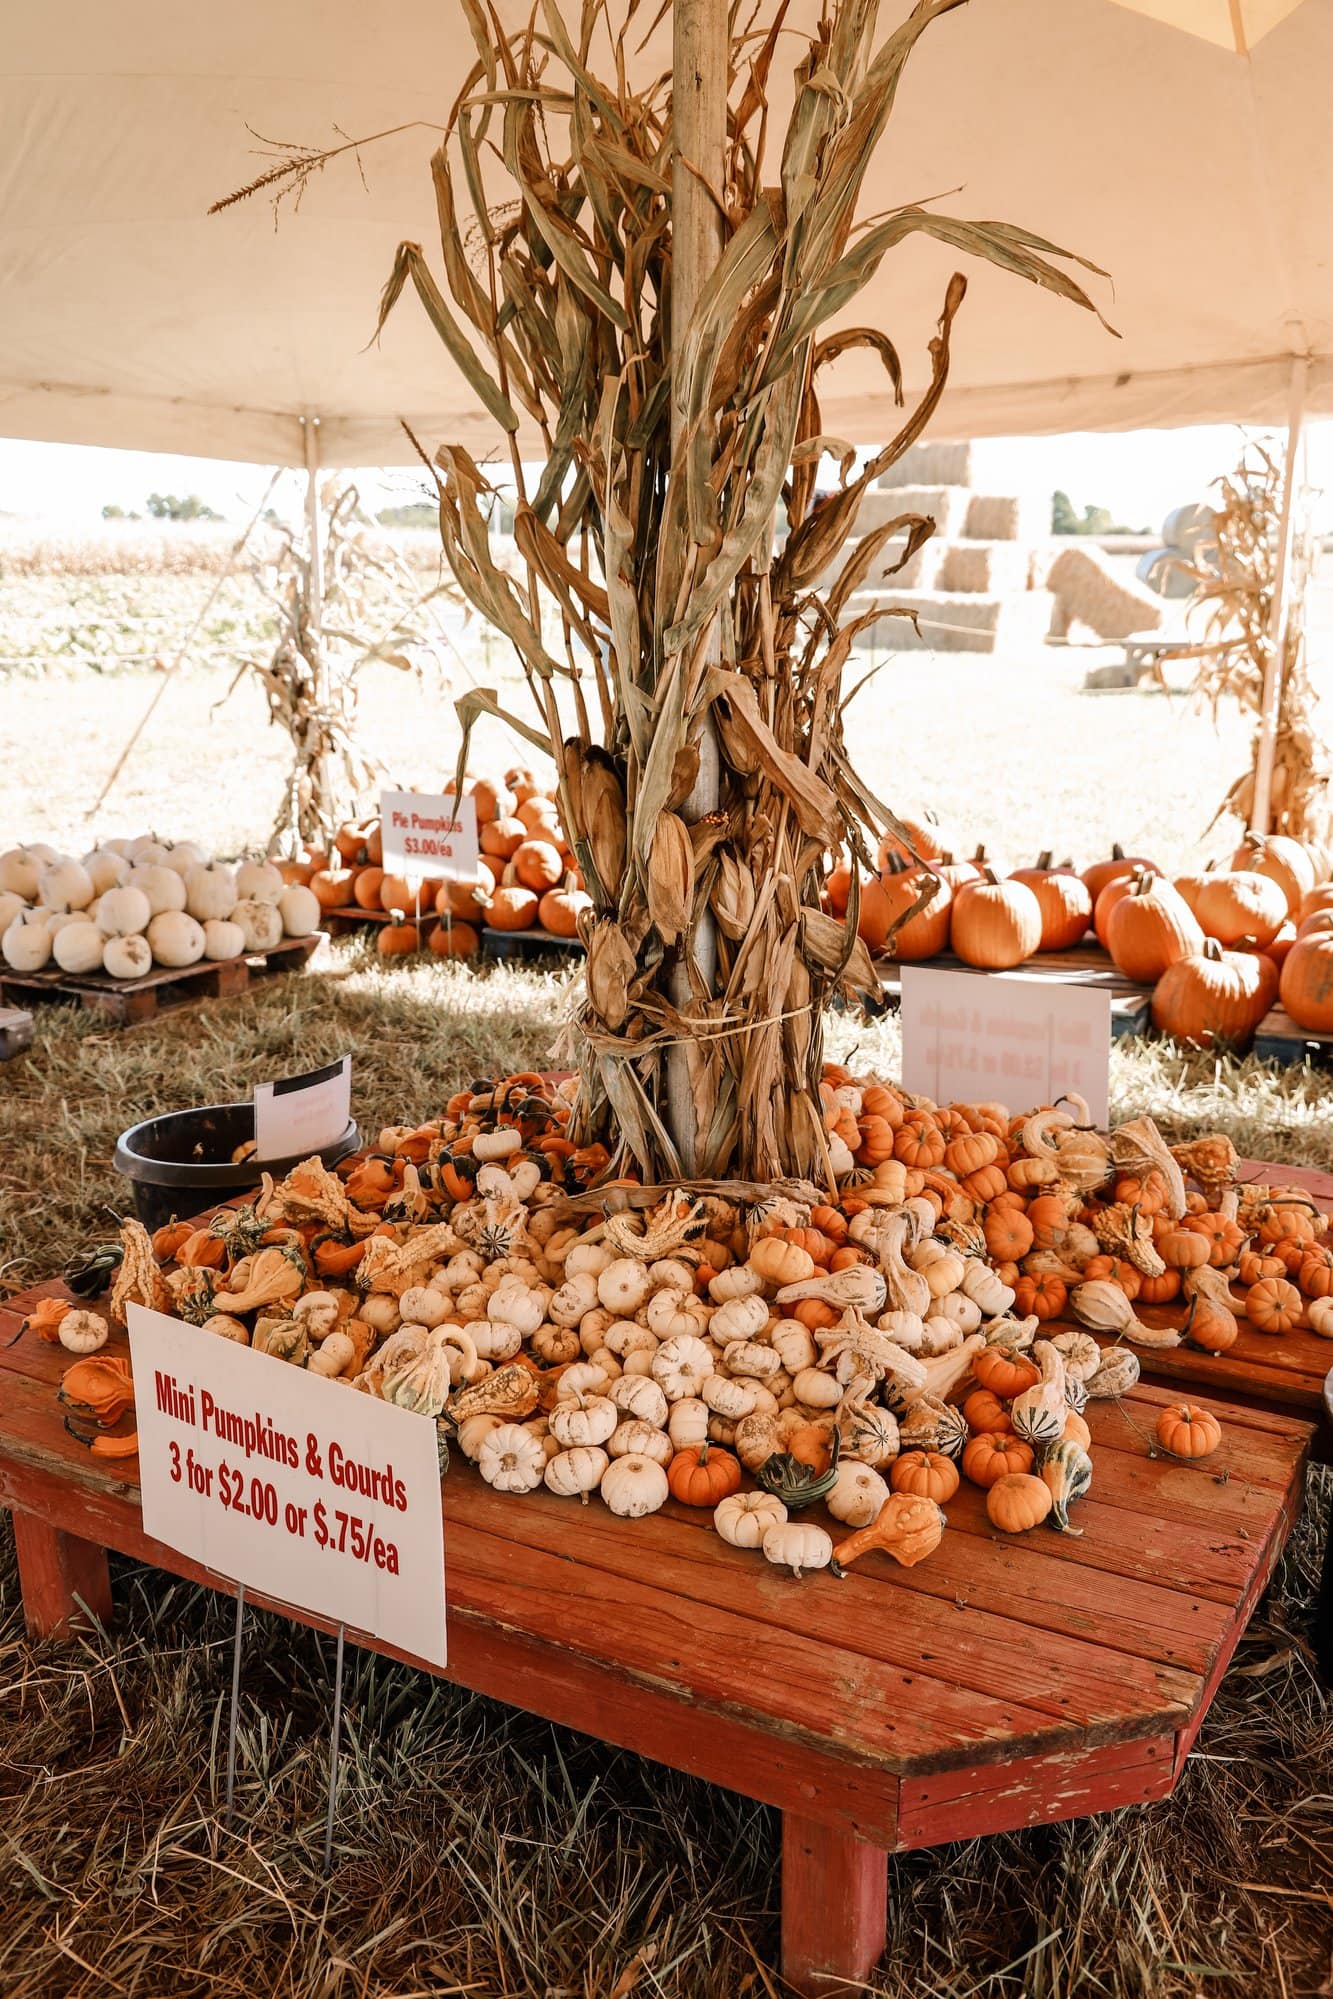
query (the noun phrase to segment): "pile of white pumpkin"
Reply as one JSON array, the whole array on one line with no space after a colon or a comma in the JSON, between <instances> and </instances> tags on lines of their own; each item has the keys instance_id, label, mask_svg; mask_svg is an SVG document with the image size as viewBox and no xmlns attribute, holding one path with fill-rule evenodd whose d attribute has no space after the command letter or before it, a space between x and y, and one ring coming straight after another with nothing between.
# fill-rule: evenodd
<instances>
[{"instance_id":1,"label":"pile of white pumpkin","mask_svg":"<svg viewBox=\"0 0 1333 1999\"><path fill-rule=\"evenodd\" d=\"M308 887L288 885L279 869L266 860L245 861L235 868L212 859L194 842L168 842L148 836L108 840L76 859L38 842L0 853L0 955L13 973L30 974L51 968L76 977L103 972L116 979L141 978L156 965L181 970L202 960L223 961L274 949L285 938L313 935L321 920L318 902Z\"/></svg>"}]
</instances>

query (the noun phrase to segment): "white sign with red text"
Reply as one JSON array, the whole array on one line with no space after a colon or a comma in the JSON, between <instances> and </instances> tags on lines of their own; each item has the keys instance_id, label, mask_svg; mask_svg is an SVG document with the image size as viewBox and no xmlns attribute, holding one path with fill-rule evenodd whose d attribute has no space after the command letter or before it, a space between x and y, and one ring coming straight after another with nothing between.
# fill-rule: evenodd
<instances>
[{"instance_id":1,"label":"white sign with red text","mask_svg":"<svg viewBox=\"0 0 1333 1999\"><path fill-rule=\"evenodd\" d=\"M412 881L425 879L476 880L478 872L479 842L475 800L468 795L456 802L453 796L387 791L381 792L381 818L382 864L386 872L403 876Z\"/></svg>"},{"instance_id":2,"label":"white sign with red text","mask_svg":"<svg viewBox=\"0 0 1333 1999\"><path fill-rule=\"evenodd\" d=\"M435 1423L275 1358L133 1303L128 1308L145 1532L212 1571L296 1611L312 1611L442 1668L447 1658L443 1531Z\"/></svg>"},{"instance_id":3,"label":"white sign with red text","mask_svg":"<svg viewBox=\"0 0 1333 1999\"><path fill-rule=\"evenodd\" d=\"M345 1056L318 1069L271 1083L255 1084L254 1091L256 1158L260 1160L292 1159L320 1151L341 1139L350 1120L351 1056Z\"/></svg>"},{"instance_id":4,"label":"white sign with red text","mask_svg":"<svg viewBox=\"0 0 1333 1999\"><path fill-rule=\"evenodd\" d=\"M1073 1092L1087 1101L1093 1122L1104 1127L1108 1119L1111 996L1108 991L1016 972L990 976L905 966L900 973L903 1087L941 1104L959 1101L999 1101L1016 1113Z\"/></svg>"}]
</instances>

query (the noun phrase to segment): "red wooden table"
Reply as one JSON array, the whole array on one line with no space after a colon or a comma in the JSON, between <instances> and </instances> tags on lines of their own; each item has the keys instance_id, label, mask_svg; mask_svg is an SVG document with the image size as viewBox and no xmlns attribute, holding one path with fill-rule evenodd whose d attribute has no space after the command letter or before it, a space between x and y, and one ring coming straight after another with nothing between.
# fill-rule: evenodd
<instances>
[{"instance_id":1,"label":"red wooden table","mask_svg":"<svg viewBox=\"0 0 1333 1999\"><path fill-rule=\"evenodd\" d=\"M781 1810L783 1972L799 1993L825 1993L866 1975L884 1948L887 1853L1093 1813L1168 1794L1299 1508L1311 1423L1291 1414L1225 1408L1222 1449L1197 1465L1149 1456L1153 1424L1170 1391L1142 1384L1121 1405L1091 1404L1095 1482L1076 1512L1081 1539L1044 1530L1012 1539L989 1529L981 1493L967 1485L948 1506L949 1528L937 1553L910 1573L871 1555L840 1581L826 1572L798 1580L722 1543L705 1514L674 1505L634 1523L548 1495L501 1496L459 1462L443 1483L449 1598L450 1680L765 1801ZM12 1508L26 1614L33 1635L57 1634L77 1616L76 1596L101 1619L111 1615L107 1549L227 1592L231 1586L143 1534L135 1462L97 1462L64 1430L52 1390L70 1357L18 1331L25 1299L0 1309L0 1503Z\"/></svg>"}]
</instances>

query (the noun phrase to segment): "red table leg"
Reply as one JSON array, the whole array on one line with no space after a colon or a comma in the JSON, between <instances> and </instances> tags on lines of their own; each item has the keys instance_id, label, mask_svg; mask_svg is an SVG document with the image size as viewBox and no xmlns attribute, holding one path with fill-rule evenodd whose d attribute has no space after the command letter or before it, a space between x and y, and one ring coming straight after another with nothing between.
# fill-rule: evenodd
<instances>
[{"instance_id":1,"label":"red table leg","mask_svg":"<svg viewBox=\"0 0 1333 1999\"><path fill-rule=\"evenodd\" d=\"M106 1549L53 1527L31 1515L15 1508L12 1514L25 1619L29 1635L35 1639L66 1635L76 1624L88 1622L80 1601L99 1621L109 1621L112 1605Z\"/></svg>"},{"instance_id":2,"label":"red table leg","mask_svg":"<svg viewBox=\"0 0 1333 1999\"><path fill-rule=\"evenodd\" d=\"M884 1851L858 1838L785 1811L782 1821L782 1971L785 1982L804 1999L830 1999L869 1977L885 1948L887 1913L887 1858Z\"/></svg>"}]
</instances>

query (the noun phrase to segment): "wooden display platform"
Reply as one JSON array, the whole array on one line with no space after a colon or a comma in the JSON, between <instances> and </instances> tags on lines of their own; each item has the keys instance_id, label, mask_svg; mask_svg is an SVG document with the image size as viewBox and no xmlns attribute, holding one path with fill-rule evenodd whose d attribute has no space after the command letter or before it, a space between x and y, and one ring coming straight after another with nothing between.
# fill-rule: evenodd
<instances>
[{"instance_id":1,"label":"wooden display platform","mask_svg":"<svg viewBox=\"0 0 1333 1999\"><path fill-rule=\"evenodd\" d=\"M1287 1065L1307 1062L1320 1067L1333 1065L1333 1034L1321 1034L1299 1027L1281 1006L1276 1006L1266 1015L1256 1032L1252 1052L1263 1059Z\"/></svg>"},{"instance_id":2,"label":"wooden display platform","mask_svg":"<svg viewBox=\"0 0 1333 1999\"><path fill-rule=\"evenodd\" d=\"M0 976L0 1001L33 1003L60 1002L76 1004L119 1026L137 1025L156 1016L161 1010L206 997L230 997L246 991L252 980L268 975L303 968L326 935L319 931L308 937L284 940L271 951L219 962L201 961L187 968L157 967L140 979L116 980L103 973L73 976L58 970L19 975L6 970Z\"/></svg>"},{"instance_id":3,"label":"wooden display platform","mask_svg":"<svg viewBox=\"0 0 1333 1999\"><path fill-rule=\"evenodd\" d=\"M675 1504L637 1522L543 1493L520 1498L494 1492L458 1457L443 1485L450 1607L450 1680L769 1803L783 1812L783 1975L800 1995L829 1994L867 1976L884 1947L886 1854L1094 1813L1168 1795L1299 1510L1311 1424L1293 1415L1222 1407L1223 1446L1196 1464L1154 1454L1154 1420L1171 1391L1143 1383L1121 1403L1090 1405L1095 1481L1076 1511L1082 1535L1000 1536L986 1522L983 1493L966 1484L948 1506L949 1528L938 1551L911 1572L872 1554L841 1580L826 1571L799 1581L720 1541L707 1513ZM232 1586L143 1534L135 1461L98 1462L64 1430L53 1388L71 1357L17 1329L42 1287L0 1309L0 1503L12 1508L26 1615L33 1636L61 1633L79 1619L78 1599L100 1619L112 1614L107 1549L229 1593Z\"/></svg>"},{"instance_id":4,"label":"wooden display platform","mask_svg":"<svg viewBox=\"0 0 1333 1999\"><path fill-rule=\"evenodd\" d=\"M581 940L560 938L542 928L513 931L499 930L481 924L472 926L480 929L480 956L494 960L538 957L555 953L584 954L585 948ZM349 907L325 912L325 918L333 934L347 934L367 925L383 924L395 919L383 911ZM419 920L423 942L443 920L432 911L423 913Z\"/></svg>"}]
</instances>

